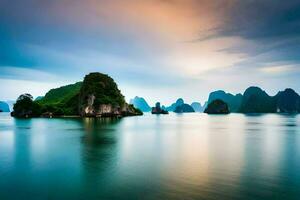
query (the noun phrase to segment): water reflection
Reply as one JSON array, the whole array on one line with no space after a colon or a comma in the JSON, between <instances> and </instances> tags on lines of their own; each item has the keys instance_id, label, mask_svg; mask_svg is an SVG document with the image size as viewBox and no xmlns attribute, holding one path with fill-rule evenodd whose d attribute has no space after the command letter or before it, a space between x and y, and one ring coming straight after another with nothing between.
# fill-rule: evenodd
<instances>
[{"instance_id":1,"label":"water reflection","mask_svg":"<svg viewBox=\"0 0 300 200\"><path fill-rule=\"evenodd\" d=\"M246 115L234 114L219 116L211 116L204 114L195 114L181 115L171 114L162 116L147 115L139 117L132 117L121 119L42 119L20 120L0 116L0 196L6 199L21 199L26 198L35 199L226 199L298 199L300 183L300 163L299 159L300 149L299 115Z\"/></svg>"}]
</instances>

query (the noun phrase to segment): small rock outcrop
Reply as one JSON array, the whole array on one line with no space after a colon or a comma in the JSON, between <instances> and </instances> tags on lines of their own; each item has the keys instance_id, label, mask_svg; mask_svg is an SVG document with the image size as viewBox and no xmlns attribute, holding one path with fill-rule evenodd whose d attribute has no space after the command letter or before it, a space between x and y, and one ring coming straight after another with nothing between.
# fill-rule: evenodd
<instances>
[{"instance_id":1,"label":"small rock outcrop","mask_svg":"<svg viewBox=\"0 0 300 200\"><path fill-rule=\"evenodd\" d=\"M230 112L229 109L228 104L222 100L218 99L217 99L215 100L214 100L210 103L208 105L204 112L204 113L211 114L228 114Z\"/></svg>"},{"instance_id":2,"label":"small rock outcrop","mask_svg":"<svg viewBox=\"0 0 300 200\"><path fill-rule=\"evenodd\" d=\"M161 108L160 104L158 101L155 106L154 108L153 106L151 113L154 114L168 114L168 111L165 110Z\"/></svg>"}]
</instances>

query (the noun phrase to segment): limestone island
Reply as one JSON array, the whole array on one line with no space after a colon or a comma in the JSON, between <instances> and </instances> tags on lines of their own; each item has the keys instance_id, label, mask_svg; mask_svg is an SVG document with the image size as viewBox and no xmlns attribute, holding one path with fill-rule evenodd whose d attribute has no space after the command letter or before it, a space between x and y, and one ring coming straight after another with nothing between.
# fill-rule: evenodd
<instances>
[{"instance_id":1,"label":"limestone island","mask_svg":"<svg viewBox=\"0 0 300 200\"><path fill-rule=\"evenodd\" d=\"M217 100L214 100L210 103L208 105L204 112L204 113L211 114L229 114L229 108L227 103L219 99L215 99Z\"/></svg>"},{"instance_id":2,"label":"limestone island","mask_svg":"<svg viewBox=\"0 0 300 200\"><path fill-rule=\"evenodd\" d=\"M81 117L119 117L140 115L144 114L132 105L126 103L125 99L114 80L109 76L105 74L94 72L85 76L83 82L78 82L74 84L63 86L59 88L52 89L43 97L34 101L32 95L28 94L23 94L19 96L13 108L13 112L11 112L11 116L19 118L44 117L66 117L70 116Z\"/></svg>"},{"instance_id":3,"label":"limestone island","mask_svg":"<svg viewBox=\"0 0 300 200\"><path fill-rule=\"evenodd\" d=\"M165 110L161 108L160 104L158 101L155 106L156 107L152 107L152 109L151 113L154 114L169 114L168 111Z\"/></svg>"}]
</instances>

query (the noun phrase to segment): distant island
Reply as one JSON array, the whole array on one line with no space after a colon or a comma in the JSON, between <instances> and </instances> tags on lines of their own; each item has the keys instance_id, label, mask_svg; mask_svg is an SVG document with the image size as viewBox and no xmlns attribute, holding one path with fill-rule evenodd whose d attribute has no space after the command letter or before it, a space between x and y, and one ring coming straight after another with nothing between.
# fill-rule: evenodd
<instances>
[{"instance_id":1,"label":"distant island","mask_svg":"<svg viewBox=\"0 0 300 200\"><path fill-rule=\"evenodd\" d=\"M10 110L9 106L6 102L2 101L0 101L0 112L10 112Z\"/></svg>"},{"instance_id":2,"label":"distant island","mask_svg":"<svg viewBox=\"0 0 300 200\"><path fill-rule=\"evenodd\" d=\"M214 100L208 104L208 105L204 111L204 113L211 114L229 114L229 108L228 104L221 100L219 99L215 99L217 100Z\"/></svg>"},{"instance_id":3,"label":"distant island","mask_svg":"<svg viewBox=\"0 0 300 200\"><path fill-rule=\"evenodd\" d=\"M168 114L168 112L182 113L203 112L210 114L226 114L231 112L238 113L300 113L300 97L293 89L289 88L279 92L274 96L270 96L260 88L254 86L247 88L243 94L239 94L233 95L222 90L218 90L210 93L207 102L202 106L199 102L194 102L190 105L184 102L182 98L177 99L175 103L173 103L169 106L161 106L159 102L151 108L144 98L137 96L130 100L130 104L127 104L117 85L113 79L107 75L96 72L85 76L83 81L53 89L47 92L44 96L40 96L35 99L29 94L24 94L20 95L13 107L11 114L14 117L52 117L69 116L92 117L116 117L141 115L145 112L151 111L152 114ZM0 101L0 112L10 112L9 107L6 102Z\"/></svg>"},{"instance_id":4,"label":"distant island","mask_svg":"<svg viewBox=\"0 0 300 200\"><path fill-rule=\"evenodd\" d=\"M202 106L200 102L193 102L191 105L191 106L194 110L196 112L203 112L205 108L206 107Z\"/></svg>"},{"instance_id":5,"label":"distant island","mask_svg":"<svg viewBox=\"0 0 300 200\"><path fill-rule=\"evenodd\" d=\"M192 106L191 106L188 104L184 103L184 101L182 100L179 105L177 105L174 111L176 113L190 113L195 112L195 111Z\"/></svg>"},{"instance_id":6,"label":"distant island","mask_svg":"<svg viewBox=\"0 0 300 200\"><path fill-rule=\"evenodd\" d=\"M233 95L220 90L210 93L208 103L209 104L215 100L221 100L228 105L229 112L244 113L300 113L300 97L294 90L289 88L279 92L274 96L270 96L264 91L258 87L253 86L246 89L242 96L242 94Z\"/></svg>"},{"instance_id":7,"label":"distant island","mask_svg":"<svg viewBox=\"0 0 300 200\"><path fill-rule=\"evenodd\" d=\"M130 104L134 105L134 107L139 109L143 112L149 112L151 111L151 107L149 105L143 97L140 97L136 96L136 97L130 100Z\"/></svg>"},{"instance_id":8,"label":"distant island","mask_svg":"<svg viewBox=\"0 0 300 200\"><path fill-rule=\"evenodd\" d=\"M180 98L178 99L177 99L175 103L174 103L169 106L161 106L161 109L170 112L180 113L199 112L203 112L204 110L204 109L199 102L194 102L190 105L184 102L185 101L181 98ZM145 99L146 98L136 96L132 99L130 99L130 104L135 105L133 106L144 112L149 112L152 110L151 108Z\"/></svg>"},{"instance_id":9,"label":"distant island","mask_svg":"<svg viewBox=\"0 0 300 200\"><path fill-rule=\"evenodd\" d=\"M194 102L190 105L184 102L183 98L178 98L175 103L174 103L169 106L165 107L166 110L169 111L177 113L184 113L199 112L203 112L204 109L199 102Z\"/></svg>"},{"instance_id":10,"label":"distant island","mask_svg":"<svg viewBox=\"0 0 300 200\"><path fill-rule=\"evenodd\" d=\"M207 104L209 104L215 100L219 99L227 103L229 107L230 112L238 112L242 101L242 94L238 94L234 95L229 93L227 93L222 90L216 90L218 91L211 92L207 101Z\"/></svg>"},{"instance_id":11,"label":"distant island","mask_svg":"<svg viewBox=\"0 0 300 200\"><path fill-rule=\"evenodd\" d=\"M78 82L74 84L64 86L55 89L51 89L44 97L40 97L34 100L31 94L24 94L20 95L13 107L13 112L10 114L14 117L50 117L69 116L92 117L120 117L127 116L142 115L141 111L132 105L126 103L123 95L122 95L115 82L112 78L105 74L94 72L96 73L91 73L85 76L83 82Z\"/></svg>"},{"instance_id":12,"label":"distant island","mask_svg":"<svg viewBox=\"0 0 300 200\"><path fill-rule=\"evenodd\" d=\"M167 110L166 110L160 106L160 102L157 102L155 106L155 107L152 108L151 113L154 114L169 114Z\"/></svg>"}]
</instances>

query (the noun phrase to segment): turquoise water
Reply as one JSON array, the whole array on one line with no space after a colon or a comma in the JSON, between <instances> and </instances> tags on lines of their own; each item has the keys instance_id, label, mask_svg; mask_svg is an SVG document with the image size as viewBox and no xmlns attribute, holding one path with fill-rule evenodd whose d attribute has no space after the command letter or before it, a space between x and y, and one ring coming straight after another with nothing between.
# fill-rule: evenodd
<instances>
[{"instance_id":1,"label":"turquoise water","mask_svg":"<svg viewBox=\"0 0 300 200\"><path fill-rule=\"evenodd\" d=\"M248 116L240 114L234 114L219 116L202 114L164 115L160 116L150 115L135 117L129 117L118 120L104 119L30 119L26 120L14 119L4 114L0 114L0 199L142 199L209 199L215 200L240 199L266 200L281 199L300 199L300 115L279 115L273 114Z\"/></svg>"}]
</instances>

